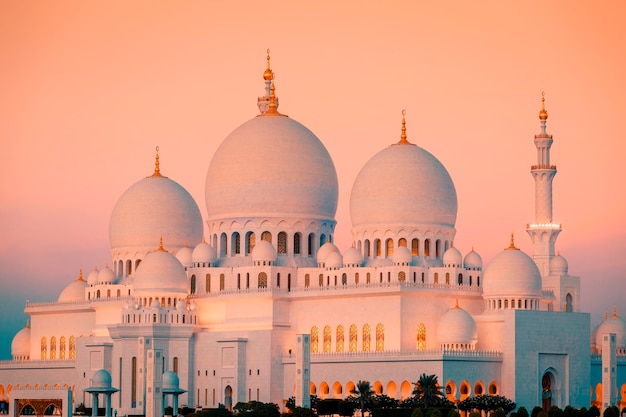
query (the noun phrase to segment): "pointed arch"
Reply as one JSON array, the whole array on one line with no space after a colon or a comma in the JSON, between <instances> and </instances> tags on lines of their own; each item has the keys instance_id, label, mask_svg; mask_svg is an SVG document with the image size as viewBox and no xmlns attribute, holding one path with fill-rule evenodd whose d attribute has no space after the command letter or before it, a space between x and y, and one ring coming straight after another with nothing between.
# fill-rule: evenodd
<instances>
[{"instance_id":1,"label":"pointed arch","mask_svg":"<svg viewBox=\"0 0 626 417\"><path fill-rule=\"evenodd\" d=\"M328 324L324 327L323 334L323 351L326 353L331 352L331 328Z\"/></svg>"},{"instance_id":2,"label":"pointed arch","mask_svg":"<svg viewBox=\"0 0 626 417\"><path fill-rule=\"evenodd\" d=\"M339 352L343 352L344 350L344 329L343 325L338 325L336 331L336 351Z\"/></svg>"},{"instance_id":3,"label":"pointed arch","mask_svg":"<svg viewBox=\"0 0 626 417\"><path fill-rule=\"evenodd\" d=\"M376 351L383 351L384 349L384 326L382 323L378 323L376 327Z\"/></svg>"},{"instance_id":4,"label":"pointed arch","mask_svg":"<svg viewBox=\"0 0 626 417\"><path fill-rule=\"evenodd\" d=\"M370 351L371 337L371 332L369 324L365 324L363 327L362 351Z\"/></svg>"},{"instance_id":5,"label":"pointed arch","mask_svg":"<svg viewBox=\"0 0 626 417\"><path fill-rule=\"evenodd\" d=\"M357 346L358 338L357 331L358 333L357 327L354 323L350 326L349 343L349 351L352 352L356 352L357 350Z\"/></svg>"},{"instance_id":6,"label":"pointed arch","mask_svg":"<svg viewBox=\"0 0 626 417\"><path fill-rule=\"evenodd\" d=\"M419 323L417 330L417 350L422 351L426 350L426 328L424 324L425 323Z\"/></svg>"},{"instance_id":7,"label":"pointed arch","mask_svg":"<svg viewBox=\"0 0 626 417\"><path fill-rule=\"evenodd\" d=\"M311 352L313 353L317 353L318 351L318 342L319 334L318 327L314 325L311 329Z\"/></svg>"}]
</instances>

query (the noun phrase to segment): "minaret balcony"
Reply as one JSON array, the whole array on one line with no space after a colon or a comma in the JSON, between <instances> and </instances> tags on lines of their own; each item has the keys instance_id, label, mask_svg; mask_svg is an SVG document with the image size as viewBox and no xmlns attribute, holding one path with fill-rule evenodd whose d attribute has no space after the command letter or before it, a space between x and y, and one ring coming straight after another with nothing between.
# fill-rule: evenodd
<instances>
[{"instance_id":1,"label":"minaret balcony","mask_svg":"<svg viewBox=\"0 0 626 417\"><path fill-rule=\"evenodd\" d=\"M531 168L531 170L547 169L556 170L556 165L532 165Z\"/></svg>"}]
</instances>

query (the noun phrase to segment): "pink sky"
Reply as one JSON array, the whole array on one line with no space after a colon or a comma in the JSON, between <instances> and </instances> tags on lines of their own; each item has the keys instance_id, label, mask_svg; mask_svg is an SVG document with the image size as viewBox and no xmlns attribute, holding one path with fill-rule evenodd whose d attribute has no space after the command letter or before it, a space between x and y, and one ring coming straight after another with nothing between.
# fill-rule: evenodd
<instances>
[{"instance_id":1,"label":"pink sky","mask_svg":"<svg viewBox=\"0 0 626 417\"><path fill-rule=\"evenodd\" d=\"M256 97L262 95L266 48L270 47L281 111L310 128L326 146L334 160L340 184L336 239L341 251L351 246L349 200L351 186L360 168L378 151L399 139L401 112L405 108L409 140L430 151L449 169L460 199L455 244L465 255L473 246L487 261L508 245L510 232L515 233L517 246L532 254L524 225L534 220L534 184L528 168L537 160L532 136L539 131L540 92L545 90L549 132L555 136L551 157L559 171L554 181L554 220L564 225L556 247L568 259L570 275L581 275L583 310L591 312L593 325L618 303L618 314L625 316L626 264L626 138L626 3L619 1L589 2L553 1L328 2L92 1L35 1L7 0L0 2L0 337L0 358L9 358L10 339L25 323L24 300L55 300L63 287L75 279L81 266L86 272L109 263L108 224L111 209L124 190L153 171L155 145L160 147L162 173L182 184L194 197L204 215L204 177L215 149L232 130L257 114Z\"/></svg>"}]
</instances>

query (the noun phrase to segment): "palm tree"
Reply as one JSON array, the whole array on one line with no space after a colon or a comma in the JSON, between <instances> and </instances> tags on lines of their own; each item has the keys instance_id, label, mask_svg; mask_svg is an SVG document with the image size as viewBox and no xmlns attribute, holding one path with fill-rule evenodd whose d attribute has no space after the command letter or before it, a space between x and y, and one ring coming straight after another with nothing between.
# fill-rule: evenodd
<instances>
[{"instance_id":1,"label":"palm tree","mask_svg":"<svg viewBox=\"0 0 626 417\"><path fill-rule=\"evenodd\" d=\"M435 375L427 375L423 373L415 384L415 388L413 393L423 404L427 408L440 402L444 395L438 383L438 377Z\"/></svg>"},{"instance_id":2,"label":"palm tree","mask_svg":"<svg viewBox=\"0 0 626 417\"><path fill-rule=\"evenodd\" d=\"M351 390L350 393L355 395L359 401L361 412L361 416L363 417L365 412L366 407L369 403L374 392L372 389L369 381L363 381L359 380L354 389Z\"/></svg>"}]
</instances>

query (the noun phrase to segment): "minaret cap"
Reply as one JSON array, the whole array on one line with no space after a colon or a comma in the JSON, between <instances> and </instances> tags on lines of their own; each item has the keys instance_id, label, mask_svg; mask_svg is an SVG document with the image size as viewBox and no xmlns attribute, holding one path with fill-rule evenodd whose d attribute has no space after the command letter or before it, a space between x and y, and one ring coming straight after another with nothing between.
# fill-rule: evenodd
<instances>
[{"instance_id":1,"label":"minaret cap","mask_svg":"<svg viewBox=\"0 0 626 417\"><path fill-rule=\"evenodd\" d=\"M545 92L542 92L542 107L540 112L539 113L539 119L542 120L547 120L548 116L548 114L545 108Z\"/></svg>"},{"instance_id":2,"label":"minaret cap","mask_svg":"<svg viewBox=\"0 0 626 417\"><path fill-rule=\"evenodd\" d=\"M263 75L264 80L268 81L273 80L274 76L274 75L270 67L270 50L268 47L267 52L267 66L265 71Z\"/></svg>"},{"instance_id":3,"label":"minaret cap","mask_svg":"<svg viewBox=\"0 0 626 417\"><path fill-rule=\"evenodd\" d=\"M613 318L618 318L619 316L617 314L616 310L616 306L614 306L613 311L612 319Z\"/></svg>"}]
</instances>

